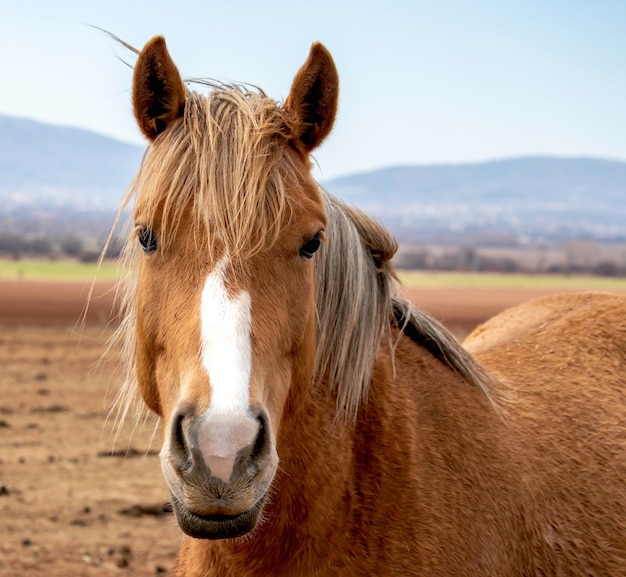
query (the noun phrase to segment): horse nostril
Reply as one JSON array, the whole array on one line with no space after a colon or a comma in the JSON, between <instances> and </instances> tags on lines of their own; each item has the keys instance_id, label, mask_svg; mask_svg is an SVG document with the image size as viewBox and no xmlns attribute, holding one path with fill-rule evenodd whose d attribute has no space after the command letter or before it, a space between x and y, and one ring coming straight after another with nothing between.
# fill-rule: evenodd
<instances>
[{"instance_id":1,"label":"horse nostril","mask_svg":"<svg viewBox=\"0 0 626 577\"><path fill-rule=\"evenodd\" d=\"M192 463L187 441L185 435L184 427L185 415L180 412L174 419L171 436L170 457L172 463L179 472L183 472L191 467Z\"/></svg>"},{"instance_id":2,"label":"horse nostril","mask_svg":"<svg viewBox=\"0 0 626 577\"><path fill-rule=\"evenodd\" d=\"M259 428L255 442L249 458L252 462L257 461L265 456L269 449L269 427L266 414L264 412L260 412L257 416L257 420L259 424Z\"/></svg>"},{"instance_id":3,"label":"horse nostril","mask_svg":"<svg viewBox=\"0 0 626 577\"><path fill-rule=\"evenodd\" d=\"M184 415L181 414L177 416L175 420L174 433L175 441L178 447L184 450L186 447L186 443L185 439L182 424L183 426Z\"/></svg>"},{"instance_id":4,"label":"horse nostril","mask_svg":"<svg viewBox=\"0 0 626 577\"><path fill-rule=\"evenodd\" d=\"M251 477L267 467L268 463L272 462L273 447L271 431L271 423L265 410L260 408L239 416L206 414L198 418L191 409L182 407L171 416L167 452L168 463L174 473L184 480L191 481L199 476L207 475L228 484L233 474Z\"/></svg>"}]
</instances>

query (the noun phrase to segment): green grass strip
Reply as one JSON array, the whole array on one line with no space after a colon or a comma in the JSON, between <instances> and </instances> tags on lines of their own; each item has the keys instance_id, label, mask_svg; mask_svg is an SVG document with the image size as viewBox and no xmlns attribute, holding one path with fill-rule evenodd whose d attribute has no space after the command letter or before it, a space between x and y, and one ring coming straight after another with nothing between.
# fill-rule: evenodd
<instances>
[{"instance_id":1,"label":"green grass strip","mask_svg":"<svg viewBox=\"0 0 626 577\"><path fill-rule=\"evenodd\" d=\"M114 281L119 277L119 270L116 263L108 262L103 263L99 270L96 263L82 263L78 261L66 260L57 261L41 260L0 260L0 280L62 281L80 281L89 282L94 280L103 281Z\"/></svg>"},{"instance_id":2,"label":"green grass strip","mask_svg":"<svg viewBox=\"0 0 626 577\"><path fill-rule=\"evenodd\" d=\"M515 274L472 273L450 272L413 271L399 271L399 277L403 285L407 287L486 288L518 288L541 289L602 290L610 291L619 290L626 291L626 278L615 278L588 276L545 275Z\"/></svg>"},{"instance_id":3,"label":"green grass strip","mask_svg":"<svg viewBox=\"0 0 626 577\"><path fill-rule=\"evenodd\" d=\"M516 288L598 290L626 290L626 278L614 278L586 276L472 273L425 271L399 271L399 278L405 287L490 288ZM69 260L56 261L42 260L0 260L0 280L72 281L82 281L87 282L95 280L112 281L119 279L119 268L115 262L105 262L98 271L96 263L85 263Z\"/></svg>"}]
</instances>

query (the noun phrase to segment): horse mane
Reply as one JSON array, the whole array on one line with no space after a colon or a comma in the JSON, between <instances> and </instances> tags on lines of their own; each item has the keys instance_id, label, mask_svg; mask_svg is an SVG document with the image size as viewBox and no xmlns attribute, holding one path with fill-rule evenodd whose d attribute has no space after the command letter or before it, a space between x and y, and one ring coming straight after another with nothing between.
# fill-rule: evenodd
<instances>
[{"instance_id":1,"label":"horse mane","mask_svg":"<svg viewBox=\"0 0 626 577\"><path fill-rule=\"evenodd\" d=\"M275 243L285 219L290 217L289 185L299 182L298 168L294 166L293 157L287 153L291 119L288 113L260 91L237 86L214 84L207 97L188 90L184 116L158 137L146 152L139 171L123 200L120 215L133 200L148 222L138 223L149 228L159 220L159 247L167 252L183 219L191 217L194 239L210 259L217 243L234 259L244 259ZM488 375L445 328L398 296L396 277L389 263L398 246L384 227L357 209L349 207L320 188L328 218L326 233L328 239L316 256L316 293L318 340L313 383L325 380L337 394L337 415L353 419L366 399L378 348L384 337L392 349L391 328L394 324L405 334L426 348L491 399ZM126 375L114 407L120 426L132 408L140 415L145 409L137 391L134 363L136 314L136 291L141 253L134 234L129 234L123 253L121 267L126 273L118 293L121 321L112 342L121 342Z\"/></svg>"},{"instance_id":2,"label":"horse mane","mask_svg":"<svg viewBox=\"0 0 626 577\"><path fill-rule=\"evenodd\" d=\"M394 344L390 328L394 327L458 374L469 384L478 388L499 413L501 399L497 399L492 384L493 378L441 323L413 306L409 301L399 295L397 278L389 262L398 245L382 225L359 210L349 206L322 190L328 217L326 232L328 243L320 251L316 267L316 292L318 323L318 339L316 363L316 382L326 377L332 388L336 390L338 415L354 419L361 404L366 402L377 351L384 338L393 352Z\"/></svg>"}]
</instances>

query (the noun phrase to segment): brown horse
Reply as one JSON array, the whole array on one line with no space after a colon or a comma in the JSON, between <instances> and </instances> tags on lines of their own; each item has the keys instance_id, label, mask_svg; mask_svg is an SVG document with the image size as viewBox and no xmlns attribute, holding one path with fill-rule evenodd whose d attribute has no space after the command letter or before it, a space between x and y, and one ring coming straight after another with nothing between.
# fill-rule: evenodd
<instances>
[{"instance_id":1,"label":"brown horse","mask_svg":"<svg viewBox=\"0 0 626 577\"><path fill-rule=\"evenodd\" d=\"M465 350L444 328L399 297L389 261L397 246L381 226L322 191L309 174L311 153L331 131L337 107L338 78L331 56L323 46L315 43L281 106L256 89L214 84L206 96L187 89L159 36L141 50L134 72L133 99L137 123L151 144L127 200L134 198L135 231L126 252L132 277L126 288L126 321L121 328L128 355L129 377L120 402L125 413L139 390L146 405L161 417L164 433L161 461L179 525L186 535L177 560L177 574L197 576L609 576L626 575L626 443L624 413L626 390L626 300L612 295L589 295L547 299L502 314L471 335Z\"/></svg>"}]
</instances>

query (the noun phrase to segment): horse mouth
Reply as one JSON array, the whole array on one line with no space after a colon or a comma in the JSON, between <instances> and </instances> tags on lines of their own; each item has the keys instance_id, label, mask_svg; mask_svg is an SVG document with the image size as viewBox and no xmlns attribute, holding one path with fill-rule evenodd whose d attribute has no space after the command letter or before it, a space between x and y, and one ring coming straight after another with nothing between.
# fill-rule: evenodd
<instances>
[{"instance_id":1,"label":"horse mouth","mask_svg":"<svg viewBox=\"0 0 626 577\"><path fill-rule=\"evenodd\" d=\"M225 539L243 536L253 530L258 522L264 499L260 499L250 510L234 515L217 514L211 515L203 515L192 512L181 503L174 503L174 510L179 526L187 536L199 539Z\"/></svg>"}]
</instances>

